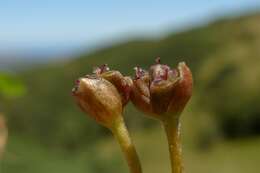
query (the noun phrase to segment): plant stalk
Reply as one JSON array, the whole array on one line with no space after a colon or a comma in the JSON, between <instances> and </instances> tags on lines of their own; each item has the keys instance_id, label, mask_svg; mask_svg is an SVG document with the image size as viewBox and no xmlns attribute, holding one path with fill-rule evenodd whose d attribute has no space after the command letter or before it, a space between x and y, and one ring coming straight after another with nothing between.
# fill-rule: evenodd
<instances>
[{"instance_id":1,"label":"plant stalk","mask_svg":"<svg viewBox=\"0 0 260 173\"><path fill-rule=\"evenodd\" d=\"M126 159L131 173L142 173L142 170L139 158L134 145L132 142L127 129L124 122L123 118L120 116L115 122L112 128L111 129L113 134L117 140Z\"/></svg>"},{"instance_id":2,"label":"plant stalk","mask_svg":"<svg viewBox=\"0 0 260 173\"><path fill-rule=\"evenodd\" d=\"M171 166L172 170L172 173L184 173L184 168L182 160L182 151L181 140L180 129L180 125L179 118L174 118L176 119L171 119L167 121L164 121L163 123L165 130L167 136L169 149Z\"/></svg>"}]
</instances>

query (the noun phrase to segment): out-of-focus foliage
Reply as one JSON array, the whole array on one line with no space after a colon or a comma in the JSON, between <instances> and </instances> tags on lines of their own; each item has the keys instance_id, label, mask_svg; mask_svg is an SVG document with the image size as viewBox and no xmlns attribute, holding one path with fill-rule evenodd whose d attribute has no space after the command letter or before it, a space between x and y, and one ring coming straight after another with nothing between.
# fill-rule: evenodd
<instances>
[{"instance_id":1,"label":"out-of-focus foliage","mask_svg":"<svg viewBox=\"0 0 260 173\"><path fill-rule=\"evenodd\" d=\"M16 77L6 73L2 72L2 74L0 71L0 93L1 97L8 98L16 98L25 94L25 87L23 83Z\"/></svg>"},{"instance_id":2,"label":"out-of-focus foliage","mask_svg":"<svg viewBox=\"0 0 260 173\"><path fill-rule=\"evenodd\" d=\"M133 75L133 67L139 65L146 68L153 62L155 57L161 56L162 62L176 66L179 61L186 61L191 68L194 75L194 94L182 117L183 123L183 138L186 170L203 173L208 172L234 172L238 173L255 171L254 165L258 165L259 149L259 138L248 142L236 141L232 143L225 141L220 144L216 144L219 137L246 137L260 134L260 111L259 107L260 99L260 56L260 14L247 16L231 19L223 19L208 25L180 33L176 33L157 40L134 40L105 48L89 54L84 54L70 61L58 62L21 72L18 78L26 84L26 95L14 100L4 99L5 106L10 132L10 138L5 159L3 163L3 172L9 173L18 172L24 173L67 172L126 172L118 147L107 136L108 132L82 113L76 105L70 92L77 78L91 72L93 67L106 63L113 69L119 70L126 75ZM132 133L145 166L145 172L169 172L168 158L166 144L163 133L156 128L156 122L146 118L129 103L126 109L125 117ZM23 85L15 78L0 75L0 92L9 98L25 93ZM211 149L212 144L217 145ZM203 150L197 152L198 148ZM243 164L243 168L238 166Z\"/></svg>"},{"instance_id":3,"label":"out-of-focus foliage","mask_svg":"<svg viewBox=\"0 0 260 173\"><path fill-rule=\"evenodd\" d=\"M10 138L6 156L3 165L3 172L19 172L24 173L43 172L126 172L126 167L121 158L117 145L105 137L109 133L83 114L75 104L70 92L77 78L91 72L93 67L105 63L109 64L111 68L119 70L126 75L133 75L133 67L137 65L147 68L157 56L161 56L162 62L176 66L179 61L185 61L191 68L194 75L194 94L182 117L183 123L183 138L186 169L201 173L208 172L214 173L221 172L225 173L234 172L238 173L255 171L254 166L259 163L259 138L248 142L238 141L229 142L225 141L211 148L212 144L222 137L238 137L260 135L260 111L259 107L260 99L260 48L260 14L232 19L223 19L203 27L196 28L180 33L175 33L159 40L134 40L105 48L89 54L83 54L79 57L70 61L59 62L24 71L19 76L26 86L27 94L11 102L7 98L5 106L10 130ZM156 127L157 123L146 118L130 104L126 108L125 117L136 142L138 150L144 163L146 172L168 172L168 158L166 145L163 134L151 127ZM3 78L5 82L0 85L8 96L13 96L24 92L23 86L12 78ZM198 148L205 152L198 152ZM242 168L236 165L244 165Z\"/></svg>"},{"instance_id":4,"label":"out-of-focus foliage","mask_svg":"<svg viewBox=\"0 0 260 173\"><path fill-rule=\"evenodd\" d=\"M0 110L1 111L3 111L5 105L2 103L7 102L8 99L12 99L16 98L25 94L25 87L22 82L18 80L19 79L9 74L5 73L1 72L3 73L0 73L0 107L1 105ZM8 129L4 115L0 112L0 163L2 160L4 155L7 142L8 134ZM0 168L1 170L1 166L0 164Z\"/></svg>"},{"instance_id":5,"label":"out-of-focus foliage","mask_svg":"<svg viewBox=\"0 0 260 173\"><path fill-rule=\"evenodd\" d=\"M3 117L2 113L0 113L0 162L2 159L4 154L5 148L7 142L8 134L8 130L6 126L6 122L4 116Z\"/></svg>"},{"instance_id":6,"label":"out-of-focus foliage","mask_svg":"<svg viewBox=\"0 0 260 173\"><path fill-rule=\"evenodd\" d=\"M89 54L84 54L74 60L45 65L36 69L26 71L21 74L22 79L28 87L27 95L11 104L8 110L10 128L18 135L28 135L48 146L56 146L61 149L73 150L96 141L101 136L105 134L102 128L92 121L84 116L75 104L70 92L73 85L73 81L79 77L91 72L93 67L105 63L109 64L111 68L119 70L126 75L133 75L133 67L137 65L145 67L154 62L154 58L158 56L162 57L162 62L176 66L178 62L185 61L191 68L194 74L195 84L193 99L188 106L189 108L183 116L187 125L183 124L189 136L200 136L199 144L205 146L216 136L223 134L227 136L236 136L256 134L260 134L259 103L260 94L259 90L260 82L260 48L260 14L232 19L220 20L207 26L192 29L181 33L169 35L167 37L156 40L134 40L105 48ZM150 126L153 122L145 118L129 104L126 111L126 117L131 127L141 127Z\"/></svg>"}]
</instances>

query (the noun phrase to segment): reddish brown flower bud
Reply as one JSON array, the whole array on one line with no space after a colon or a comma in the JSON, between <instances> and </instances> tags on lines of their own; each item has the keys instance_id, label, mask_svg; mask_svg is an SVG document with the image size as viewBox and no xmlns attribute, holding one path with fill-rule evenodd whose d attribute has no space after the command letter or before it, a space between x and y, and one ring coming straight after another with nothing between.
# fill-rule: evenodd
<instances>
[{"instance_id":1,"label":"reddish brown flower bud","mask_svg":"<svg viewBox=\"0 0 260 173\"><path fill-rule=\"evenodd\" d=\"M190 98L192 93L192 76L191 72L184 62L179 63L177 69L171 69L169 66L161 64L160 58L156 58L156 63L150 67L149 72L147 72L138 67L135 68L135 78L133 81L131 96L131 100L135 106L149 115L153 117L162 121L164 127L166 132L169 146L170 157L171 161L172 168L172 172L181 173L183 172L183 166L181 156L181 151L180 128L179 119L180 115L186 104Z\"/></svg>"},{"instance_id":2,"label":"reddish brown flower bud","mask_svg":"<svg viewBox=\"0 0 260 173\"><path fill-rule=\"evenodd\" d=\"M160 119L164 117L160 115L168 115L177 114L181 112L190 98L192 93L192 75L189 69L184 62L179 63L177 69L172 69L166 65L160 64L160 58L156 58L156 63L150 67L149 72L147 72L138 67L135 68L136 74L133 83L131 98L132 101L136 107L149 114Z\"/></svg>"},{"instance_id":3,"label":"reddish brown flower bud","mask_svg":"<svg viewBox=\"0 0 260 173\"><path fill-rule=\"evenodd\" d=\"M141 165L136 151L134 146L129 135L122 116L123 111L123 107L128 101L132 86L132 79L128 77L124 77L120 72L116 71L109 71L108 65L102 65L101 67L95 68L92 75L88 75L76 81L76 85L72 91L76 99L76 101L82 110L93 118L99 123L110 129L113 134L118 141L125 156L131 172L134 173L142 173Z\"/></svg>"},{"instance_id":4,"label":"reddish brown flower bud","mask_svg":"<svg viewBox=\"0 0 260 173\"><path fill-rule=\"evenodd\" d=\"M73 94L75 97L78 104L83 111L87 113L92 117L98 122L106 126L111 125L116 117L122 114L123 107L129 100L132 82L131 78L123 76L120 72L116 71L109 71L108 65L102 65L102 66L95 68L92 75L88 75L76 81L76 85L73 89Z\"/></svg>"},{"instance_id":5,"label":"reddish brown flower bud","mask_svg":"<svg viewBox=\"0 0 260 173\"><path fill-rule=\"evenodd\" d=\"M122 104L120 96L116 88L108 81L99 77L89 76L90 77L80 78L78 83L75 88L74 86L73 93L74 97L75 96L77 103L82 110L87 113L98 122L106 126L110 126L113 121L118 117L116 116L121 116L122 110Z\"/></svg>"}]
</instances>

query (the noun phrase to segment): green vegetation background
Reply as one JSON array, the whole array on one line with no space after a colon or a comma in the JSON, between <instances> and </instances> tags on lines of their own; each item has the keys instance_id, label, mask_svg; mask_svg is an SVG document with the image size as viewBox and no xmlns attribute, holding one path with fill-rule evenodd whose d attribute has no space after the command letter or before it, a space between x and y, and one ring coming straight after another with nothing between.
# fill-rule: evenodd
<instances>
[{"instance_id":1,"label":"green vegetation background","mask_svg":"<svg viewBox=\"0 0 260 173\"><path fill-rule=\"evenodd\" d=\"M7 116L10 133L9 144L7 148L6 156L2 163L1 168L3 173L12 173L16 172L23 173L55 173L59 172L68 173L94 172L101 173L127 172L127 168L117 145L113 140L109 132L84 115L75 104L70 92L74 84L75 79L92 71L92 67L106 63L113 69L119 70L126 75L133 75L133 67L137 65L146 68L153 62L156 56L160 56L163 62L175 67L179 61L184 61L191 67L195 81L194 95L182 117L183 127L184 158L187 172L200 173L213 173L217 172L228 173L233 172L240 173L244 172L257 173L260 168L259 164L260 158L260 137L260 111L259 107L260 99L260 56L260 14L255 14L237 18L219 20L206 26L196 28L159 39L135 39L128 42L110 46L88 54L84 54L73 60L49 64L22 72L19 76L27 87L27 92L23 97L11 101L7 99L4 100L5 112ZM126 109L125 117L144 164L145 172L153 173L160 172L169 172L169 165L166 140L158 122L146 118L129 104Z\"/></svg>"}]
</instances>

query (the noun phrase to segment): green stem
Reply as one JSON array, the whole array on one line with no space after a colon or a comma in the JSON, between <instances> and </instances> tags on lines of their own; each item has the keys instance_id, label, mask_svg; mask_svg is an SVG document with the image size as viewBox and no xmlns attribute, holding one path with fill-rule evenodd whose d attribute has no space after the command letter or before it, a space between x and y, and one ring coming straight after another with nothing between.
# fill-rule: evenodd
<instances>
[{"instance_id":1,"label":"green stem","mask_svg":"<svg viewBox=\"0 0 260 173\"><path fill-rule=\"evenodd\" d=\"M123 118L120 117L120 118L116 120L112 128L111 129L113 134L117 140L120 145L121 149L123 152L127 161L128 165L129 168L131 173L142 173L142 169L141 166L140 161L135 148L132 142L127 129L124 122Z\"/></svg>"},{"instance_id":2,"label":"green stem","mask_svg":"<svg viewBox=\"0 0 260 173\"><path fill-rule=\"evenodd\" d=\"M184 171L184 169L182 161L182 152L181 141L180 130L180 126L179 119L177 118L175 119L171 119L168 121L164 121L163 123L167 136L169 148L171 164L172 169L172 173L183 173Z\"/></svg>"}]
</instances>

